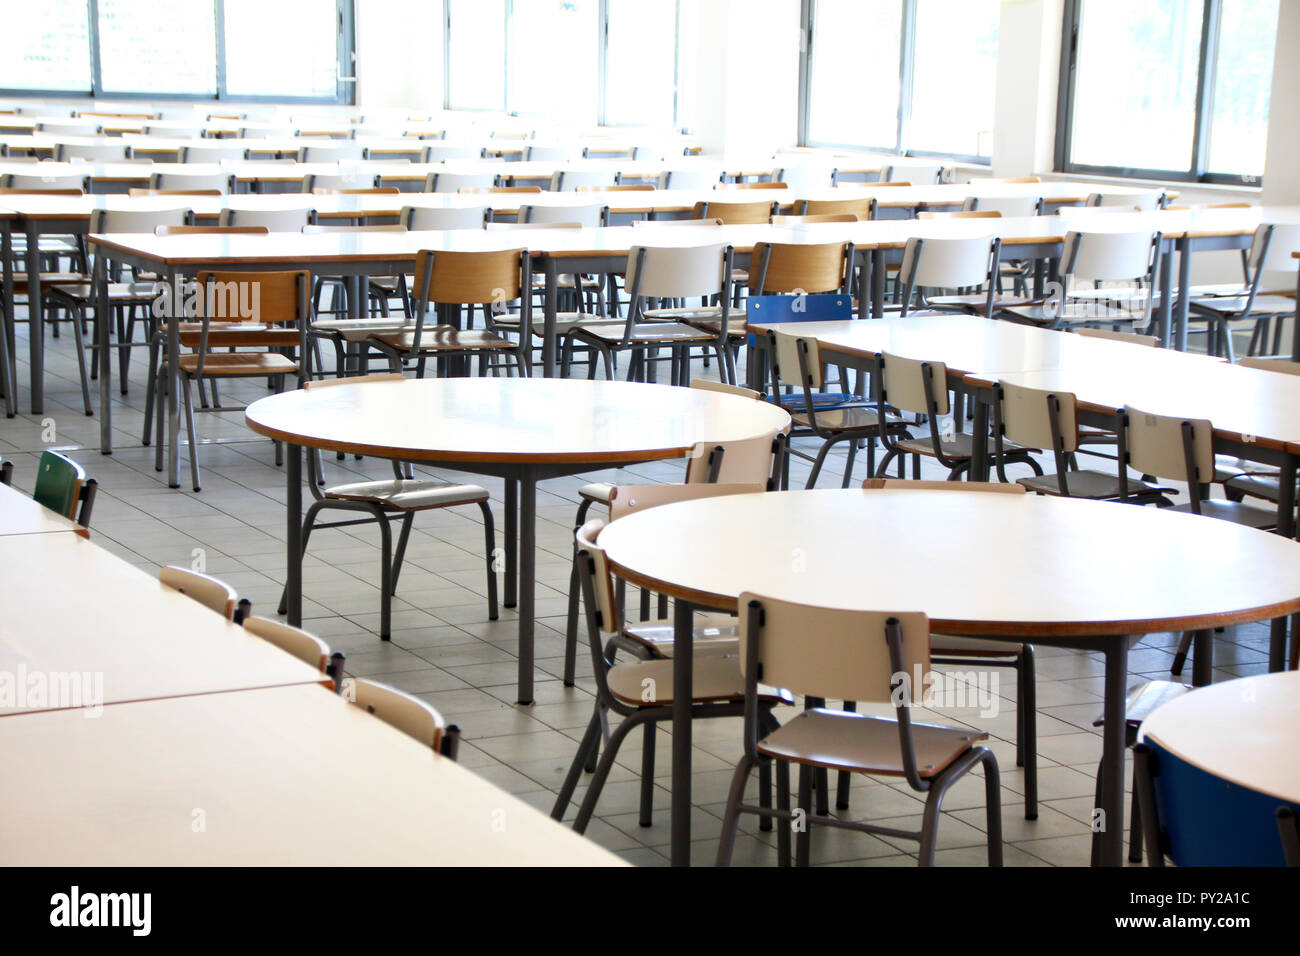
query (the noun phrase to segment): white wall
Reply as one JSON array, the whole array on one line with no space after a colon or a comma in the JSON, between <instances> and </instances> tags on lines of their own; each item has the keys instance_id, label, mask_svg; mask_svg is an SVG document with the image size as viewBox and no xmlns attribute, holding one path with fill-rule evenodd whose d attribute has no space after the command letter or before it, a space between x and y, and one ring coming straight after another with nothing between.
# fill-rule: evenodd
<instances>
[{"instance_id":1,"label":"white wall","mask_svg":"<svg viewBox=\"0 0 1300 956\"><path fill-rule=\"evenodd\" d=\"M992 160L993 175L1003 177L1025 176L1051 169L1053 162L1060 53L1065 0L1002 0L999 24L994 150Z\"/></svg>"},{"instance_id":2,"label":"white wall","mask_svg":"<svg viewBox=\"0 0 1300 956\"><path fill-rule=\"evenodd\" d=\"M443 47L442 3L437 0L356 0L357 103L363 109L399 108L417 113L439 111L443 104Z\"/></svg>"},{"instance_id":3,"label":"white wall","mask_svg":"<svg viewBox=\"0 0 1300 956\"><path fill-rule=\"evenodd\" d=\"M1274 72L1270 97L1270 109L1264 183L1262 189L1262 199L1267 204L1300 203L1300 0L1281 0L1274 62Z\"/></svg>"}]
</instances>

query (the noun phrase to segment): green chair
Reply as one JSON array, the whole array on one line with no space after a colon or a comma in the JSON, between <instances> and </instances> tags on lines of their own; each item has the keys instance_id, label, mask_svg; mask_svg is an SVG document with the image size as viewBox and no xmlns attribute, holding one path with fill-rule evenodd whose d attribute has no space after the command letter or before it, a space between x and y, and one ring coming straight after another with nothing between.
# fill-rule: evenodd
<instances>
[{"instance_id":1,"label":"green chair","mask_svg":"<svg viewBox=\"0 0 1300 956\"><path fill-rule=\"evenodd\" d=\"M38 466L38 473L32 498L49 509L65 516L88 528L97 487L95 479L87 478L85 470L75 461L52 451L44 451Z\"/></svg>"}]
</instances>

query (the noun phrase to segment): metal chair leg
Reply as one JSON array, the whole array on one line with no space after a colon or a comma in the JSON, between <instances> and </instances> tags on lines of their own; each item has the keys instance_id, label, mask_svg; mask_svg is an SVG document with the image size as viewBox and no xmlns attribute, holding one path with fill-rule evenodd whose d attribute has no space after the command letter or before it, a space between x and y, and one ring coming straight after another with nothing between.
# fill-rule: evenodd
<instances>
[{"instance_id":1,"label":"metal chair leg","mask_svg":"<svg viewBox=\"0 0 1300 956\"><path fill-rule=\"evenodd\" d=\"M639 826L650 827L652 823L654 781L656 724L648 721L644 726L640 792L640 805Z\"/></svg>"},{"instance_id":2,"label":"metal chair leg","mask_svg":"<svg viewBox=\"0 0 1300 956\"><path fill-rule=\"evenodd\" d=\"M589 757L590 752L597 746L600 738L600 720L598 714L593 714L564 780L551 811L551 817L556 820L562 820L576 788L577 782Z\"/></svg>"},{"instance_id":3,"label":"metal chair leg","mask_svg":"<svg viewBox=\"0 0 1300 956\"><path fill-rule=\"evenodd\" d=\"M498 603L498 583L495 565L496 555L494 518L489 504L485 501L480 503L484 526L486 567L489 610L489 620L497 620L499 616Z\"/></svg>"},{"instance_id":4,"label":"metal chair leg","mask_svg":"<svg viewBox=\"0 0 1300 956\"><path fill-rule=\"evenodd\" d=\"M754 762L746 755L741 758L734 772L724 815L715 865L719 867L730 866L738 824L739 808L744 796L744 791ZM784 795L788 804L788 767Z\"/></svg>"},{"instance_id":5,"label":"metal chair leg","mask_svg":"<svg viewBox=\"0 0 1300 956\"><path fill-rule=\"evenodd\" d=\"M585 832L604 784L612 767L622 742L635 727L650 718L638 713L626 717L612 733L597 767L594 775L574 823L573 829L580 834Z\"/></svg>"}]
</instances>

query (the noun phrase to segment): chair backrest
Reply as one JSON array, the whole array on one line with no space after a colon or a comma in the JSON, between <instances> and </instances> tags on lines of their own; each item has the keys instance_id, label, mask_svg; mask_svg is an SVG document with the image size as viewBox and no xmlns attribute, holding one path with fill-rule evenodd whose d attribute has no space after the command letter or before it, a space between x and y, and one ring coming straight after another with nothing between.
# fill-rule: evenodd
<instances>
[{"instance_id":1,"label":"chair backrest","mask_svg":"<svg viewBox=\"0 0 1300 956\"><path fill-rule=\"evenodd\" d=\"M816 293L834 292L844 289L850 280L852 268L853 244L840 242L815 244L762 242L755 244L751 258L751 294Z\"/></svg>"},{"instance_id":2,"label":"chair backrest","mask_svg":"<svg viewBox=\"0 0 1300 956\"><path fill-rule=\"evenodd\" d=\"M1144 474L1186 481L1190 484L1208 483L1214 480L1213 428L1210 421L1153 414L1127 406L1121 413L1121 441L1126 460L1121 460L1119 468L1124 469L1126 463Z\"/></svg>"},{"instance_id":3,"label":"chair backrest","mask_svg":"<svg viewBox=\"0 0 1300 956\"><path fill-rule=\"evenodd\" d=\"M148 196L204 196L215 197L223 195L219 189L155 189L144 187L130 187L127 194L132 198Z\"/></svg>"},{"instance_id":4,"label":"chair backrest","mask_svg":"<svg viewBox=\"0 0 1300 956\"><path fill-rule=\"evenodd\" d=\"M450 252L423 250L417 256L413 289L418 301L427 303L478 304L498 303L519 298L523 287L522 266L527 257L524 248L500 251Z\"/></svg>"},{"instance_id":5,"label":"chair backrest","mask_svg":"<svg viewBox=\"0 0 1300 956\"><path fill-rule=\"evenodd\" d=\"M457 190L457 194L539 194L545 191L538 185L525 185L523 186L492 186L484 187L470 186L462 187Z\"/></svg>"},{"instance_id":6,"label":"chair backrest","mask_svg":"<svg viewBox=\"0 0 1300 956\"><path fill-rule=\"evenodd\" d=\"M550 187L552 191L575 191L580 187L586 187L590 189L602 189L618 184L618 174L616 170L562 169L556 171L552 176Z\"/></svg>"},{"instance_id":7,"label":"chair backrest","mask_svg":"<svg viewBox=\"0 0 1300 956\"><path fill-rule=\"evenodd\" d=\"M1300 225L1280 223L1274 224L1262 224L1258 229L1247 258L1248 266L1252 271L1295 274L1297 268L1297 261L1292 254L1300 250ZM1263 239L1264 234L1267 234L1266 249Z\"/></svg>"},{"instance_id":8,"label":"chair backrest","mask_svg":"<svg viewBox=\"0 0 1300 956\"><path fill-rule=\"evenodd\" d=\"M194 190L218 190L224 195L234 191L234 175L229 173L193 173L171 172L154 172L150 180L150 187L156 189L193 191Z\"/></svg>"},{"instance_id":9,"label":"chair backrest","mask_svg":"<svg viewBox=\"0 0 1300 956\"><path fill-rule=\"evenodd\" d=\"M1293 375L1300 375L1300 362L1290 360L1262 357L1247 357L1239 358L1238 364L1244 367Z\"/></svg>"},{"instance_id":10,"label":"chair backrest","mask_svg":"<svg viewBox=\"0 0 1300 956\"><path fill-rule=\"evenodd\" d=\"M349 678L343 682L342 693L348 701L431 749L435 755L443 753L443 738L449 729L436 709L419 699L387 685L359 678Z\"/></svg>"},{"instance_id":11,"label":"chair backrest","mask_svg":"<svg viewBox=\"0 0 1300 956\"><path fill-rule=\"evenodd\" d=\"M102 125L97 122L48 122L42 121L35 124L36 131L57 136L97 136L103 132Z\"/></svg>"},{"instance_id":12,"label":"chair backrest","mask_svg":"<svg viewBox=\"0 0 1300 956\"><path fill-rule=\"evenodd\" d=\"M32 498L45 507L74 521L78 519L77 506L82 497L82 490L88 480L85 471L78 463L63 455L48 450L42 452L38 465L37 477Z\"/></svg>"},{"instance_id":13,"label":"chair backrest","mask_svg":"<svg viewBox=\"0 0 1300 956\"><path fill-rule=\"evenodd\" d=\"M424 192L433 192L454 193L464 187L488 187L497 185L499 177L493 172L474 173L434 172L427 175Z\"/></svg>"},{"instance_id":14,"label":"chair backrest","mask_svg":"<svg viewBox=\"0 0 1300 956\"><path fill-rule=\"evenodd\" d=\"M550 223L576 223L584 227L596 227L608 225L608 206L598 203L590 205L569 205L561 206L520 204L518 211L518 222L523 223L545 224Z\"/></svg>"},{"instance_id":15,"label":"chair backrest","mask_svg":"<svg viewBox=\"0 0 1300 956\"><path fill-rule=\"evenodd\" d=\"M633 229L644 228L682 228L687 229L699 227L723 226L722 220L714 218L703 218L701 219L647 219L633 220L632 225Z\"/></svg>"},{"instance_id":16,"label":"chair backrest","mask_svg":"<svg viewBox=\"0 0 1300 956\"><path fill-rule=\"evenodd\" d=\"M312 145L305 145L298 148L298 161L305 162L340 162L359 161L365 159L366 146L362 143L331 140L328 144Z\"/></svg>"},{"instance_id":17,"label":"chair backrest","mask_svg":"<svg viewBox=\"0 0 1300 956\"><path fill-rule=\"evenodd\" d=\"M911 359L885 352L878 354L877 371L881 393L888 404L903 411L919 414L930 414L932 402L934 414L942 415L949 412L947 370L945 363Z\"/></svg>"},{"instance_id":18,"label":"chair backrest","mask_svg":"<svg viewBox=\"0 0 1300 956\"><path fill-rule=\"evenodd\" d=\"M218 164L224 161L241 161L248 158L248 148L243 146L220 145L204 143L199 145L183 145L179 151L179 158L182 163L203 163Z\"/></svg>"},{"instance_id":19,"label":"chair backrest","mask_svg":"<svg viewBox=\"0 0 1300 956\"><path fill-rule=\"evenodd\" d=\"M192 219L192 210L188 207L177 207L170 209L144 210L134 209L121 209L117 210L97 209L92 211L89 222L89 232L93 234L112 233L153 233L159 226L172 225L178 226L188 224Z\"/></svg>"},{"instance_id":20,"label":"chair backrest","mask_svg":"<svg viewBox=\"0 0 1300 956\"><path fill-rule=\"evenodd\" d=\"M1042 197L1033 196L1010 197L1006 196L972 196L967 199L966 207L973 211L995 211L1003 217L1030 217L1040 215L1044 205Z\"/></svg>"},{"instance_id":21,"label":"chair backrest","mask_svg":"<svg viewBox=\"0 0 1300 956\"><path fill-rule=\"evenodd\" d=\"M227 226L246 225L264 226L271 232L300 232L305 225L313 224L316 220L316 210L310 207L278 209L242 208L228 206L220 212L219 225Z\"/></svg>"},{"instance_id":22,"label":"chair backrest","mask_svg":"<svg viewBox=\"0 0 1300 956\"><path fill-rule=\"evenodd\" d=\"M998 404L994 413L1006 438L1019 444L1067 453L1074 453L1078 447L1077 397L1072 393L1056 390L1041 389L1002 382L994 389Z\"/></svg>"},{"instance_id":23,"label":"chair backrest","mask_svg":"<svg viewBox=\"0 0 1300 956\"><path fill-rule=\"evenodd\" d=\"M940 164L894 164L884 167L880 179L885 182L907 182L917 185L931 185L939 183L943 168Z\"/></svg>"},{"instance_id":24,"label":"chair backrest","mask_svg":"<svg viewBox=\"0 0 1300 956\"><path fill-rule=\"evenodd\" d=\"M779 207L778 203L768 200L741 202L722 202L710 200L696 203L694 210L694 219L719 219L726 225L749 224L767 224L771 216L777 213Z\"/></svg>"},{"instance_id":25,"label":"chair backrest","mask_svg":"<svg viewBox=\"0 0 1300 956\"><path fill-rule=\"evenodd\" d=\"M223 272L215 271L200 271L195 280L204 293L196 297L197 317L219 320L233 319L267 325L304 326L309 314L310 273L306 271Z\"/></svg>"},{"instance_id":26,"label":"chair backrest","mask_svg":"<svg viewBox=\"0 0 1300 956\"><path fill-rule=\"evenodd\" d=\"M566 162L580 154L580 150L576 147L571 145L531 145L526 148L525 159L529 161Z\"/></svg>"},{"instance_id":27,"label":"chair backrest","mask_svg":"<svg viewBox=\"0 0 1300 956\"><path fill-rule=\"evenodd\" d=\"M206 126L173 126L143 125L141 131L142 135L180 139L199 139L206 136Z\"/></svg>"},{"instance_id":28,"label":"chair backrest","mask_svg":"<svg viewBox=\"0 0 1300 956\"><path fill-rule=\"evenodd\" d=\"M661 172L657 184L660 189L710 189L720 181L722 173L721 169L709 168L686 168L682 169L669 169Z\"/></svg>"},{"instance_id":29,"label":"chair backrest","mask_svg":"<svg viewBox=\"0 0 1300 956\"><path fill-rule=\"evenodd\" d=\"M12 189L32 190L37 191L77 189L88 193L90 186L89 178L86 174L72 173L44 174L30 174L10 173L4 179L4 185Z\"/></svg>"},{"instance_id":30,"label":"chair backrest","mask_svg":"<svg viewBox=\"0 0 1300 956\"><path fill-rule=\"evenodd\" d=\"M772 351L775 357L774 373L782 380L788 382L798 381L801 387L807 390L822 388L824 381L824 372L820 352L820 345L816 337L806 336L772 327L769 331L769 340L773 347Z\"/></svg>"},{"instance_id":31,"label":"chair backrest","mask_svg":"<svg viewBox=\"0 0 1300 956\"><path fill-rule=\"evenodd\" d=\"M1001 218L1001 213L994 210L985 210L964 209L955 211L919 211L915 217L919 220L970 219L990 219Z\"/></svg>"},{"instance_id":32,"label":"chair backrest","mask_svg":"<svg viewBox=\"0 0 1300 956\"><path fill-rule=\"evenodd\" d=\"M873 478L866 478L861 486L865 490L900 490L980 492L1014 494L1028 494L1028 488L1018 483L1012 482L953 481Z\"/></svg>"},{"instance_id":33,"label":"chair backrest","mask_svg":"<svg viewBox=\"0 0 1300 956\"><path fill-rule=\"evenodd\" d=\"M691 482L680 484L673 483L617 486L612 489L609 505L611 520L616 520L626 515L662 505L683 501L739 494L763 493L767 490L764 482Z\"/></svg>"},{"instance_id":34,"label":"chair backrest","mask_svg":"<svg viewBox=\"0 0 1300 956\"><path fill-rule=\"evenodd\" d=\"M155 226L154 233L158 236L197 234L257 235L269 235L269 230L263 226L224 226L192 225L172 226Z\"/></svg>"},{"instance_id":35,"label":"chair backrest","mask_svg":"<svg viewBox=\"0 0 1300 956\"><path fill-rule=\"evenodd\" d=\"M398 219L407 229L415 231L431 231L457 229L482 229L490 213L490 208L485 206L465 207L449 207L443 208L416 206L404 206Z\"/></svg>"},{"instance_id":36,"label":"chair backrest","mask_svg":"<svg viewBox=\"0 0 1300 956\"><path fill-rule=\"evenodd\" d=\"M287 653L310 665L318 668L322 674L329 672L330 650L327 644L315 636L299 628L280 621L256 616L248 616L243 622L244 629L268 641Z\"/></svg>"},{"instance_id":37,"label":"chair backrest","mask_svg":"<svg viewBox=\"0 0 1300 956\"><path fill-rule=\"evenodd\" d=\"M626 285L635 295L657 298L682 298L720 294L728 281L727 263L730 246L722 243L698 246L672 247L633 246L627 259Z\"/></svg>"},{"instance_id":38,"label":"chair backrest","mask_svg":"<svg viewBox=\"0 0 1300 956\"><path fill-rule=\"evenodd\" d=\"M775 432L753 438L720 443L716 442L700 442L693 445L688 461L685 483L762 484L771 491L774 474L774 456L778 449Z\"/></svg>"},{"instance_id":39,"label":"chair backrest","mask_svg":"<svg viewBox=\"0 0 1300 956\"><path fill-rule=\"evenodd\" d=\"M1130 332L1102 329L1077 328L1073 331L1081 336L1123 342L1145 346L1154 347L1158 346L1159 340L1157 336Z\"/></svg>"},{"instance_id":40,"label":"chair backrest","mask_svg":"<svg viewBox=\"0 0 1300 956\"><path fill-rule=\"evenodd\" d=\"M1134 232L1083 232L1071 230L1066 235L1061 259L1063 272L1076 281L1112 281L1150 278L1156 258L1159 234L1148 231Z\"/></svg>"},{"instance_id":41,"label":"chair backrest","mask_svg":"<svg viewBox=\"0 0 1300 956\"><path fill-rule=\"evenodd\" d=\"M1165 200L1165 193L1160 190L1126 193L1091 193L1086 200L1086 206L1095 207L1120 207L1133 210L1150 211L1161 208Z\"/></svg>"},{"instance_id":42,"label":"chair backrest","mask_svg":"<svg viewBox=\"0 0 1300 956\"><path fill-rule=\"evenodd\" d=\"M448 160L475 159L482 158L484 151L483 147L451 144L436 142L426 146L421 160L426 163L436 163Z\"/></svg>"},{"instance_id":43,"label":"chair backrest","mask_svg":"<svg viewBox=\"0 0 1300 956\"><path fill-rule=\"evenodd\" d=\"M899 275L903 283L903 315L910 307L913 291L918 288L952 289L966 287L984 287L989 303L995 295L1000 242L996 237L980 236L965 238L925 238L913 236L908 239L903 254Z\"/></svg>"},{"instance_id":44,"label":"chair backrest","mask_svg":"<svg viewBox=\"0 0 1300 956\"><path fill-rule=\"evenodd\" d=\"M844 223L861 221L861 216L851 213L828 213L824 214L792 215L775 215L769 218L772 225L791 227L820 223Z\"/></svg>"},{"instance_id":45,"label":"chair backrest","mask_svg":"<svg viewBox=\"0 0 1300 956\"><path fill-rule=\"evenodd\" d=\"M401 194L401 190L396 187L386 187L378 186L368 187L364 186L355 188L350 187L336 188L325 186L311 188L309 191L315 195L379 195L396 196Z\"/></svg>"},{"instance_id":46,"label":"chair backrest","mask_svg":"<svg viewBox=\"0 0 1300 956\"><path fill-rule=\"evenodd\" d=\"M55 160L63 162L78 160L93 162L109 162L129 160L133 157L132 147L128 145L104 144L78 144L58 143L55 152Z\"/></svg>"},{"instance_id":47,"label":"chair backrest","mask_svg":"<svg viewBox=\"0 0 1300 956\"><path fill-rule=\"evenodd\" d=\"M832 168L826 167L800 165L775 169L775 180L784 183L790 188L796 190L820 189L832 186Z\"/></svg>"},{"instance_id":48,"label":"chair backrest","mask_svg":"<svg viewBox=\"0 0 1300 956\"><path fill-rule=\"evenodd\" d=\"M599 634L616 632L622 625L605 551L598 545L598 538L606 523L599 519L592 519L580 527L574 535L580 561L584 558L591 563L586 569L590 574L591 600L587 602L589 609L595 612L594 644L599 644ZM599 680L603 680L602 670L598 668L596 672Z\"/></svg>"},{"instance_id":49,"label":"chair backrest","mask_svg":"<svg viewBox=\"0 0 1300 956\"><path fill-rule=\"evenodd\" d=\"M800 212L806 215L852 214L864 221L875 217L876 199L870 196L852 198L834 199L803 200L799 205Z\"/></svg>"},{"instance_id":50,"label":"chair backrest","mask_svg":"<svg viewBox=\"0 0 1300 956\"><path fill-rule=\"evenodd\" d=\"M214 577L187 569L173 566L164 566L159 573L159 579L162 584L175 590L233 621L237 620L237 611L240 603L237 592L233 588Z\"/></svg>"},{"instance_id":51,"label":"chair backrest","mask_svg":"<svg viewBox=\"0 0 1300 956\"><path fill-rule=\"evenodd\" d=\"M323 190L349 191L354 190L373 189L378 187L381 179L379 174L358 169L353 171L336 174L309 174L303 178L303 192L313 193Z\"/></svg>"},{"instance_id":52,"label":"chair backrest","mask_svg":"<svg viewBox=\"0 0 1300 956\"><path fill-rule=\"evenodd\" d=\"M907 703L924 688L918 686L930 669L930 633L928 617L922 612L892 613L842 610L788 602L746 592L739 596L740 664L743 671L761 673L763 684L785 688L795 693L831 699L881 703L893 701L895 676L902 672L912 687L912 694L902 695ZM892 632L898 641L897 651L892 653L886 635ZM756 642L750 643L751 627L756 630Z\"/></svg>"}]
</instances>

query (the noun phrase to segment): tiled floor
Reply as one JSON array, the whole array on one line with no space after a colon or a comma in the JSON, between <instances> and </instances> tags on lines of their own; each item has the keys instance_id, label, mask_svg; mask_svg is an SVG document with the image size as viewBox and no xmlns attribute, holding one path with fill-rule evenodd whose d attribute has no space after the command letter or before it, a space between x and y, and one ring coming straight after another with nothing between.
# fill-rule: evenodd
<instances>
[{"instance_id":1,"label":"tiled floor","mask_svg":"<svg viewBox=\"0 0 1300 956\"><path fill-rule=\"evenodd\" d=\"M536 704L515 707L516 618L510 609L488 621L477 508L418 515L395 602L392 643L378 641L378 535L369 526L316 532L304 568L304 625L347 656L347 671L387 682L423 697L464 730L463 764L547 812L592 711L590 660L580 652L578 686L566 689L560 681L570 533L579 486L590 479L630 482L681 480L680 464L661 463L543 483L539 498ZM138 350L131 365L129 397L114 396L114 455L99 455L98 420L82 414L70 328L48 343L45 415L29 415L26 324L19 327L20 416L0 422L0 455L16 463L15 484L29 489L41 449L60 448L85 465L101 483L92 525L96 542L152 573L164 564L201 565L251 599L255 613L274 616L284 565L285 485L270 444L245 430L240 413L198 416L201 437L225 442L202 445L203 491L170 490L153 466L153 449L140 446L146 356ZM1023 820L1023 775L1014 762L1014 682L1009 671L994 672L1000 681L998 715L984 719L972 708L933 715L987 730L1001 766L1006 863L1023 866L1087 864L1093 787L1101 740L1091 723L1100 710L1103 665L1098 655L1040 648L1038 665L1040 814L1036 821ZM670 746L661 735L657 750L654 826L637 825L640 734L632 735L620 756L587 835L637 865L667 863ZM693 859L711 865L731 770L739 753L739 719L704 721L695 729ZM952 790L940 830L939 865L983 865L983 782L977 772ZM858 865L911 865L914 844L824 828L814 840L814 862ZM901 827L917 826L923 803L903 781L865 778L855 781L849 814ZM1265 671L1268 628L1253 624L1217 636L1217 679ZM1161 633L1143 638L1130 657L1134 677L1167 677L1176 636ZM769 865L775 863L774 834L759 832L753 817L742 818L735 863ZM329 475L390 476L384 461L326 461ZM224 388L226 402L254 399L267 393L260 382ZM914 572L941 578L961 569L940 567L930 555ZM833 455L821 484L832 484L843 469L843 455ZM791 486L802 487L808 465L795 459ZM501 482L470 478L488 486L499 509ZM865 463L860 455L853 480L864 478ZM716 367L696 374L714 378ZM1009 584L1004 600L1016 601Z\"/></svg>"}]
</instances>

